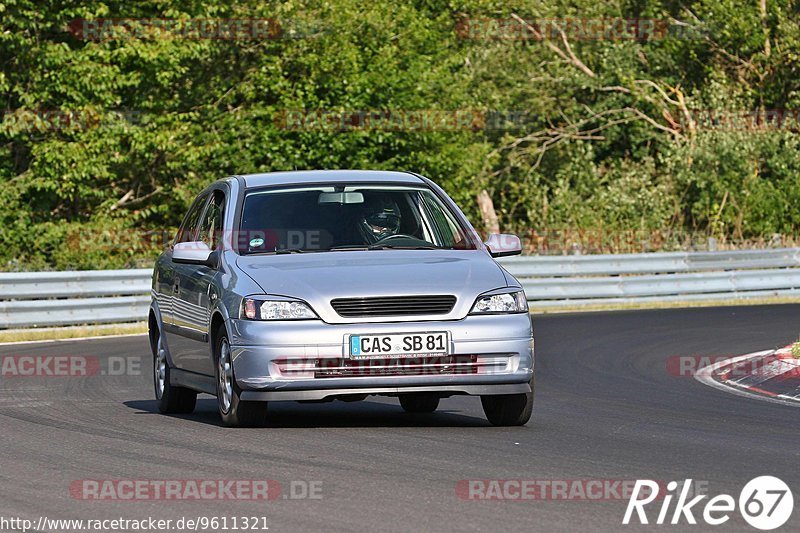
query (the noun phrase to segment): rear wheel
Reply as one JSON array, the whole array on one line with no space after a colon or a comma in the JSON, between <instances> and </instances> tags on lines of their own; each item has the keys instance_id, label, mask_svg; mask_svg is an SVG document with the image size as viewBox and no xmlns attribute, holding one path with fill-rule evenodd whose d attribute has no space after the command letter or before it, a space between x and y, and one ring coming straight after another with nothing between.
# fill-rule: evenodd
<instances>
[{"instance_id":1,"label":"rear wheel","mask_svg":"<svg viewBox=\"0 0 800 533\"><path fill-rule=\"evenodd\" d=\"M399 396L401 406L406 412L413 413L431 413L437 409L440 399L437 395L422 393L408 393Z\"/></svg>"},{"instance_id":2,"label":"rear wheel","mask_svg":"<svg viewBox=\"0 0 800 533\"><path fill-rule=\"evenodd\" d=\"M489 395L481 396L481 400L484 412L487 418L492 425L499 426L519 426L524 425L530 420L532 412L534 397L534 379L532 378L530 382L531 392L519 394L501 395Z\"/></svg>"},{"instance_id":3,"label":"rear wheel","mask_svg":"<svg viewBox=\"0 0 800 533\"><path fill-rule=\"evenodd\" d=\"M267 409L266 402L243 401L240 399L241 391L236 382L231 357L230 345L224 328L220 328L217 337L215 355L216 363L217 401L220 414L224 425L230 427L255 427L263 425L266 421Z\"/></svg>"},{"instance_id":4,"label":"rear wheel","mask_svg":"<svg viewBox=\"0 0 800 533\"><path fill-rule=\"evenodd\" d=\"M196 404L197 392L183 387L174 386L170 382L170 367L168 362L166 349L160 332L156 327L151 333L151 347L153 354L153 366L154 388L159 410L161 413L182 414L193 413Z\"/></svg>"}]
</instances>

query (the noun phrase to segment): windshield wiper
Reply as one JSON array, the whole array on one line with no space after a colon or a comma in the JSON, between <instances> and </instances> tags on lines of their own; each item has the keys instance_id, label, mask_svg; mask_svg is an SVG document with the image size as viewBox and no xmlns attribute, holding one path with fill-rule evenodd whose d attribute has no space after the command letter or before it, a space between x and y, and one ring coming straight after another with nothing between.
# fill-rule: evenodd
<instances>
[{"instance_id":1,"label":"windshield wiper","mask_svg":"<svg viewBox=\"0 0 800 533\"><path fill-rule=\"evenodd\" d=\"M366 251L372 249L371 247L363 246L348 246L336 246L328 249L327 251ZM378 249L380 248L375 248Z\"/></svg>"},{"instance_id":2,"label":"windshield wiper","mask_svg":"<svg viewBox=\"0 0 800 533\"><path fill-rule=\"evenodd\" d=\"M374 245L367 248L370 250L393 249L406 250L433 250L444 249L439 247L433 246L420 245L410 246L403 246L387 244L381 245Z\"/></svg>"},{"instance_id":3,"label":"windshield wiper","mask_svg":"<svg viewBox=\"0 0 800 533\"><path fill-rule=\"evenodd\" d=\"M293 248L291 249L278 249L270 250L250 251L246 252L246 255L263 255L272 254L279 255L283 254L302 253L308 253L312 251L306 250Z\"/></svg>"},{"instance_id":4,"label":"windshield wiper","mask_svg":"<svg viewBox=\"0 0 800 533\"><path fill-rule=\"evenodd\" d=\"M324 251L367 251L391 249L406 250L433 250L450 249L448 248L443 248L430 245L430 246L423 245L409 246L405 246L386 244L375 244L368 246L337 246L330 248Z\"/></svg>"}]
</instances>

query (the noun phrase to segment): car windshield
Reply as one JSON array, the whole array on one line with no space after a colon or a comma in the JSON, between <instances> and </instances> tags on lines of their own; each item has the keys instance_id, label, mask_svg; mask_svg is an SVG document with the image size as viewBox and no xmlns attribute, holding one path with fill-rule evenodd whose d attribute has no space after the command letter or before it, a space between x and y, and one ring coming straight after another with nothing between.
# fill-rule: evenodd
<instances>
[{"instance_id":1,"label":"car windshield","mask_svg":"<svg viewBox=\"0 0 800 533\"><path fill-rule=\"evenodd\" d=\"M267 253L293 253L374 249L476 249L465 229L446 205L429 189L424 187L346 184L335 184L322 186L251 190L245 196L237 240L240 254Z\"/></svg>"}]
</instances>

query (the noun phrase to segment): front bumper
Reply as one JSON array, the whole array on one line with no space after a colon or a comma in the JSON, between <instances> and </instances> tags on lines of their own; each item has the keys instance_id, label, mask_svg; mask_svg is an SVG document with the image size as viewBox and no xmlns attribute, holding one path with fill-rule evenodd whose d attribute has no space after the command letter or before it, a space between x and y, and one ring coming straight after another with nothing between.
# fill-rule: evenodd
<instances>
[{"instance_id":1,"label":"front bumper","mask_svg":"<svg viewBox=\"0 0 800 533\"><path fill-rule=\"evenodd\" d=\"M241 320L230 320L232 360L237 383L242 390L242 400L319 400L334 396L357 394L395 394L409 392L437 392L443 394L508 394L528 392L534 364L534 351L530 318L526 313L513 315L471 316L457 321L336 324L328 324L318 320L273 322ZM433 331L449 331L451 357L446 361L421 359L356 362L350 359L345 337L351 334L423 333ZM349 365L366 365L354 373Z\"/></svg>"}]
</instances>

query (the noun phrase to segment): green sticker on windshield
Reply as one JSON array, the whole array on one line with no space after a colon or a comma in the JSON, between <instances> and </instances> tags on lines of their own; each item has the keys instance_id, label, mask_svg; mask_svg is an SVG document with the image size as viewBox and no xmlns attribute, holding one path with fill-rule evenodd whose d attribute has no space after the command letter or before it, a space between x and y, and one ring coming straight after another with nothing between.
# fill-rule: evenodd
<instances>
[{"instance_id":1,"label":"green sticker on windshield","mask_svg":"<svg viewBox=\"0 0 800 533\"><path fill-rule=\"evenodd\" d=\"M264 243L264 239L260 238L255 238L250 240L249 244L250 248L256 248L262 246Z\"/></svg>"}]
</instances>

